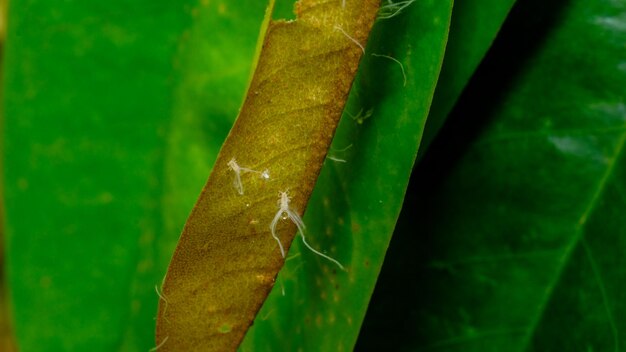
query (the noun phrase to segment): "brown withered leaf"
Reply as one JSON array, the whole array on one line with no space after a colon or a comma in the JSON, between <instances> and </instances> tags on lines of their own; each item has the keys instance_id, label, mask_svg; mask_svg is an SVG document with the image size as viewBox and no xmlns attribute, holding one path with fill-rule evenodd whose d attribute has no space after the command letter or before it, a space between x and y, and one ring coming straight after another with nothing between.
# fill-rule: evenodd
<instances>
[{"instance_id":1,"label":"brown withered leaf","mask_svg":"<svg viewBox=\"0 0 626 352\"><path fill-rule=\"evenodd\" d=\"M314 186L344 106L371 28L375 20L379 4L378 0L327 1L301 0L296 6L297 21L272 21L268 24L254 75L238 118L223 146L210 176L186 224L165 278L158 314L156 341L160 351L227 351L236 349L272 287L276 276L284 263L278 244L272 237L269 226L279 209L279 193L287 191L291 198L290 209L302 215ZM296 234L296 225L290 221L279 221L276 233L287 250ZM234 158L240 167L256 170L240 172L241 189L235 185L236 174L228 164Z\"/></svg>"}]
</instances>

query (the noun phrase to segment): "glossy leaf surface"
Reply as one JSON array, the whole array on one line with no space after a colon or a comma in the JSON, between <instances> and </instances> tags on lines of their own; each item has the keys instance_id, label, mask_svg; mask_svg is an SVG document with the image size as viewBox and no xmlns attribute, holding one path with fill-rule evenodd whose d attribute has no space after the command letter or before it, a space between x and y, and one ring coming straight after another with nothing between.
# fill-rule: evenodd
<instances>
[{"instance_id":1,"label":"glossy leaf surface","mask_svg":"<svg viewBox=\"0 0 626 352\"><path fill-rule=\"evenodd\" d=\"M415 173L413 188L390 250L391 261L387 261L371 306L371 322L393 317L400 329L382 329L380 324L363 331L369 337L367 347L376 348L374 341L397 341L398 350L425 351L618 351L626 349L625 267L626 157L624 153L626 122L623 93L626 81L623 57L626 34L621 26L626 9L623 2L571 0L551 3L549 7L542 1L518 2L496 43L458 105L451 121Z\"/></svg>"},{"instance_id":2,"label":"glossy leaf surface","mask_svg":"<svg viewBox=\"0 0 626 352\"><path fill-rule=\"evenodd\" d=\"M296 241L276 285L244 341L242 351L304 350L309 351L345 351L353 348L400 209L443 57L452 7L451 1L426 0L415 2L402 13L390 20L379 20L374 28L348 105L310 202L304 220L309 230L309 241L316 247L327 251L349 268L347 273L339 272L322 258L318 258ZM391 59L371 54L391 56L401 62L408 78L405 87L401 67Z\"/></svg>"}]
</instances>

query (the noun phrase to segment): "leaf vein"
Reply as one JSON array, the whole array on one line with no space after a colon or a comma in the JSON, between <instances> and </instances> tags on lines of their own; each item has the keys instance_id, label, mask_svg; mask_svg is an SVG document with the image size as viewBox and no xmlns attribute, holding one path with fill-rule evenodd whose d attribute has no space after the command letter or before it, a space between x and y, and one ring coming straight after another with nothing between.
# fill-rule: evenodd
<instances>
[{"instance_id":1,"label":"leaf vein","mask_svg":"<svg viewBox=\"0 0 626 352\"><path fill-rule=\"evenodd\" d=\"M608 182L623 151L626 140L626 133L622 133L621 137L617 143L613 155L610 159L605 172L600 179L586 209L584 210L579 219L574 236L570 242L566 247L564 251L562 265L558 268L554 279L550 284L544 299L541 303L525 337L522 344L524 350L529 350L529 345L530 341L533 336L533 332L539 323L554 292L554 289L558 283L564 272L566 264L570 261L575 248L580 243L584 236L584 229L591 214L595 209L600 199L604 192Z\"/></svg>"},{"instance_id":2,"label":"leaf vein","mask_svg":"<svg viewBox=\"0 0 626 352\"><path fill-rule=\"evenodd\" d=\"M615 320L612 313L610 308L610 304L606 290L606 287L604 281L601 276L598 266L591 249L584 236L581 240L581 244L585 252L587 258L592 269L593 274L601 294L604 306L610 326L612 334L616 352L619 351L619 336Z\"/></svg>"}]
</instances>

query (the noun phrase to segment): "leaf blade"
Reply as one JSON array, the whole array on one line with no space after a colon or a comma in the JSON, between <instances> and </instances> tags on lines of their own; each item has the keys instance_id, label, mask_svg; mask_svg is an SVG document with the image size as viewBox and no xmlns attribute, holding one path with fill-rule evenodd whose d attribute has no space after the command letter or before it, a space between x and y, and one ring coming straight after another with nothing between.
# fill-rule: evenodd
<instances>
[{"instance_id":1,"label":"leaf blade","mask_svg":"<svg viewBox=\"0 0 626 352\"><path fill-rule=\"evenodd\" d=\"M169 268L163 287L167 302L160 305L157 327L157 341L168 341L161 347L166 350L197 348L227 350L236 348L268 292L283 261L273 239L269 235L269 219L274 218L278 210L275 204L279 191L291 190L290 209L296 212L303 210L330 142L362 51L352 40L365 43L377 9L377 3L373 1L349 4L343 9L340 3L299 2L299 19L293 22L270 22L259 60L244 106L219 155L214 169L186 225ZM240 180L245 183L245 191L231 187L239 164L230 164L236 159L244 168L256 170ZM295 233L295 224L289 224L277 230L287 248ZM264 169L269 169L270 180L254 177ZM209 318L197 313L201 311L212 312ZM345 38L346 31L350 31L352 38Z\"/></svg>"}]
</instances>

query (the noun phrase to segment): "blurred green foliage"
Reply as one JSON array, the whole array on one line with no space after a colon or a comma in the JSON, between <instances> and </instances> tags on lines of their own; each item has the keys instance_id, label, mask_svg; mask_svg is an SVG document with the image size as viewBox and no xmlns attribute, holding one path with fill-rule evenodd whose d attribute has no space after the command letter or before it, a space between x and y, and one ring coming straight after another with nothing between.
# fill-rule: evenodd
<instances>
[{"instance_id":1,"label":"blurred green foliage","mask_svg":"<svg viewBox=\"0 0 626 352\"><path fill-rule=\"evenodd\" d=\"M330 154L346 163L327 161L305 216L311 240L318 248L333 248L355 268L342 282L326 281L320 260L296 244L274 290L242 346L243 350L351 350L360 331L357 350L448 351L617 351L626 349L626 297L621 289L626 279L626 217L626 174L624 169L626 58L626 3L612 0L523 1L514 6L501 32L497 33L514 1L458 1L451 11L451 1L418 0L393 19L379 21L366 50L399 59L408 78L404 88L401 68L392 60L366 55ZM121 2L16 0L11 2L4 65L4 197L6 216L6 263L18 345L22 351L144 351L154 346L155 286L159 285L180 232L237 112L245 91L265 3L254 1ZM401 204L423 132L424 140L405 203ZM278 1L276 17L285 17L292 8L291 0ZM377 285L376 280L400 209L401 215ZM332 243L323 236L329 230L343 239ZM496 34L496 42L483 60Z\"/></svg>"}]
</instances>

